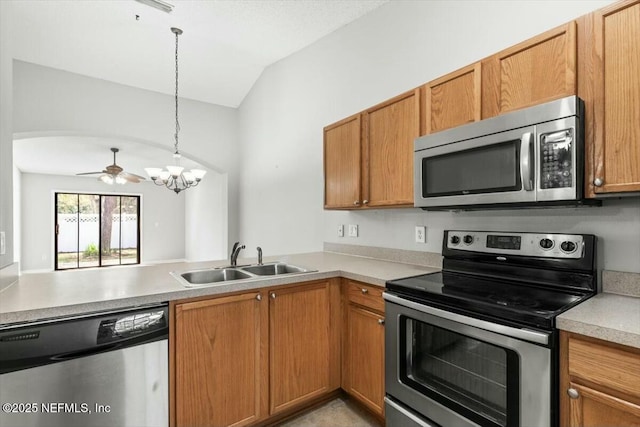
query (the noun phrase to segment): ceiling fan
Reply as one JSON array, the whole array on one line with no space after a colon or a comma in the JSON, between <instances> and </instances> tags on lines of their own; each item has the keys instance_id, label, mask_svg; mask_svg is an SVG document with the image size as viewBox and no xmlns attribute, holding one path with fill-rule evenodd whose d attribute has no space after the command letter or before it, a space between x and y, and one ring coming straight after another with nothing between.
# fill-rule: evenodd
<instances>
[{"instance_id":1,"label":"ceiling fan","mask_svg":"<svg viewBox=\"0 0 640 427\"><path fill-rule=\"evenodd\" d=\"M123 171L123 168L116 164L116 155L120 150L117 148L111 148L114 157L113 164L106 166L103 171L93 172L78 173L77 176L86 175L102 174L98 178L98 180L110 185L114 183L120 184L124 184L127 182L138 183L146 179L144 177Z\"/></svg>"}]
</instances>

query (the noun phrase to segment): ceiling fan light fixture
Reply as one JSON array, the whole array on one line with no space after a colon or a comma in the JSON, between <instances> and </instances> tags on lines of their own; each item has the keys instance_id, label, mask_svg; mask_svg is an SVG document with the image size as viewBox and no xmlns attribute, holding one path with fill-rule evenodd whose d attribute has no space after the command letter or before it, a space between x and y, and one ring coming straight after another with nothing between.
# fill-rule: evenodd
<instances>
[{"instance_id":1,"label":"ceiling fan light fixture","mask_svg":"<svg viewBox=\"0 0 640 427\"><path fill-rule=\"evenodd\" d=\"M171 166L167 166L165 170L161 168L145 168L145 170L155 185L164 186L177 194L186 189L197 186L207 172L200 169L194 169L190 171L184 171L184 167L180 166L181 155L178 146L178 136L180 129L178 117L178 36L184 32L180 29L172 26L171 31L175 36L175 130L174 139L175 139L173 156L175 164Z\"/></svg>"},{"instance_id":2,"label":"ceiling fan light fixture","mask_svg":"<svg viewBox=\"0 0 640 427\"><path fill-rule=\"evenodd\" d=\"M104 183L109 185L113 185L114 181L114 179L109 175L105 175L107 174L100 176L99 179Z\"/></svg>"},{"instance_id":3,"label":"ceiling fan light fixture","mask_svg":"<svg viewBox=\"0 0 640 427\"><path fill-rule=\"evenodd\" d=\"M122 185L126 184L127 180L122 177L118 175L118 176L115 177L115 183L121 185Z\"/></svg>"}]
</instances>

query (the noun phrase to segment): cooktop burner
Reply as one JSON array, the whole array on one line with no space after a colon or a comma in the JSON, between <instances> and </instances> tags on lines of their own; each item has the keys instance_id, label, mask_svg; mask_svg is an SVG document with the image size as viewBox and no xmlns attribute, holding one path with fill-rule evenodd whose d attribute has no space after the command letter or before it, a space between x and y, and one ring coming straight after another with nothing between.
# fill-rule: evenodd
<instances>
[{"instance_id":1,"label":"cooktop burner","mask_svg":"<svg viewBox=\"0 0 640 427\"><path fill-rule=\"evenodd\" d=\"M422 275L387 282L387 289L416 301L444 309L513 325L524 325L547 329L554 329L556 316L596 293L595 270L595 236L582 235L455 231L446 231L443 246L443 272Z\"/></svg>"}]
</instances>

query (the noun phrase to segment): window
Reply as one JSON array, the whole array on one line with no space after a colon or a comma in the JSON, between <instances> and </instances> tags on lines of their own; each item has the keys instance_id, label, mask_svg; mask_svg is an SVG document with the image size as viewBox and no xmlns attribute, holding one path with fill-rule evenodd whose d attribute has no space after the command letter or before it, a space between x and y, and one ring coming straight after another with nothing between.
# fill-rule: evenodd
<instances>
[{"instance_id":1,"label":"window","mask_svg":"<svg viewBox=\"0 0 640 427\"><path fill-rule=\"evenodd\" d=\"M140 238L140 196L63 193L55 193L55 269L60 270L130 264L140 264L139 242Z\"/></svg>"}]
</instances>

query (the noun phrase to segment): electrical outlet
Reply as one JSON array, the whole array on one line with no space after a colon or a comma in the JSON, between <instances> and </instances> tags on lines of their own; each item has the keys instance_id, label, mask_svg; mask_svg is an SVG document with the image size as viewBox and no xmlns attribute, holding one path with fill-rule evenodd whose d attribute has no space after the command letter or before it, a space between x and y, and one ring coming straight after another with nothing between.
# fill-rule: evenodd
<instances>
[{"instance_id":1,"label":"electrical outlet","mask_svg":"<svg viewBox=\"0 0 640 427\"><path fill-rule=\"evenodd\" d=\"M415 242L418 243L426 243L426 227L424 226L416 226L415 229Z\"/></svg>"},{"instance_id":2,"label":"electrical outlet","mask_svg":"<svg viewBox=\"0 0 640 427\"><path fill-rule=\"evenodd\" d=\"M349 237L358 237L358 225L349 224L348 229Z\"/></svg>"},{"instance_id":3,"label":"electrical outlet","mask_svg":"<svg viewBox=\"0 0 640 427\"><path fill-rule=\"evenodd\" d=\"M340 237L344 237L344 225L340 224L337 228L337 236Z\"/></svg>"}]
</instances>

